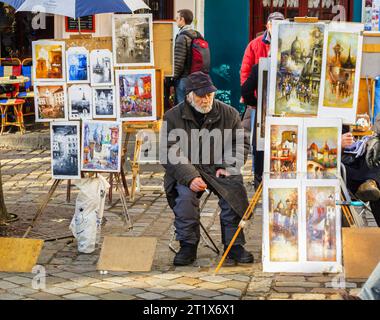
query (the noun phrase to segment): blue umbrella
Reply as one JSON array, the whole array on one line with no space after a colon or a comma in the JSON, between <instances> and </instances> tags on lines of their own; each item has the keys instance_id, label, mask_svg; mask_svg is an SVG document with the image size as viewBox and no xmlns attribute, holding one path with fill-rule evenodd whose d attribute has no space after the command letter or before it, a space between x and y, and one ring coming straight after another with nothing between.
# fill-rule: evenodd
<instances>
[{"instance_id":1,"label":"blue umbrella","mask_svg":"<svg viewBox=\"0 0 380 320\"><path fill-rule=\"evenodd\" d=\"M49 0L2 0L1 2L7 3L13 7L18 11L41 11L42 7L46 13L66 16L74 18L103 13L110 13L117 12L130 13L140 9L150 9L143 0L57 0L53 1Z\"/></svg>"}]
</instances>

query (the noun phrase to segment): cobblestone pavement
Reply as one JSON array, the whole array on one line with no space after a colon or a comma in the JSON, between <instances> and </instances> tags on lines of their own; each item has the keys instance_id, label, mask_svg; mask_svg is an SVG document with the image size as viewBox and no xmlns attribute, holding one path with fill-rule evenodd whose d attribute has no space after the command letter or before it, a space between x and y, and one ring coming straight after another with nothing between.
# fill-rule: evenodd
<instances>
[{"instance_id":1,"label":"cobblestone pavement","mask_svg":"<svg viewBox=\"0 0 380 320\"><path fill-rule=\"evenodd\" d=\"M52 299L132 299L163 300L167 299L222 300L309 299L340 299L341 289L335 289L332 283L340 283L335 276L320 274L280 274L262 273L261 268L261 233L262 215L261 204L255 212L255 217L246 228L247 248L255 255L255 265L246 265L224 266L216 277L212 274L220 258L208 248L200 244L197 261L190 267L172 267L173 253L167 248L172 232L173 213L168 206L165 196L161 191L142 191L128 207L134 223L133 231L128 231L123 222L120 203L107 204L105 212L106 223L102 230L102 235L126 236L146 236L159 238L152 271L144 273L126 272L110 272L106 275L102 275L95 269L99 254L99 248L94 254L78 254L76 243L69 239L54 241L46 241L38 262L46 269L46 289L33 290L33 280L36 274L26 274L0 273L0 299L35 299L39 300ZM21 236L53 182L50 173L50 152L41 150L31 151L13 151L0 149L4 189L7 206L10 212L18 214L21 219L6 229L0 229L1 236ZM61 185L30 237L44 239L71 235L68 227L73 215L77 191L73 188L71 203L66 203L66 185ZM213 196L208 202L202 214L201 219L216 243L220 244L220 226L218 220L217 198ZM162 182L163 172L159 166L147 167L142 176L142 184L159 186ZM353 294L357 294L366 279L346 279L346 288ZM249 163L246 168L246 180L250 197L253 193L250 183Z\"/></svg>"}]
</instances>

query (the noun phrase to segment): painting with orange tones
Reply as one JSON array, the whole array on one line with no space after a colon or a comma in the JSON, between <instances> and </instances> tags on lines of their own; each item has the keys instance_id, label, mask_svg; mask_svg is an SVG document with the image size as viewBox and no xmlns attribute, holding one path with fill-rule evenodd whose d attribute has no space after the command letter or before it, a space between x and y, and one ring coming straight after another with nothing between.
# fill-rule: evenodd
<instances>
[{"instance_id":1,"label":"painting with orange tones","mask_svg":"<svg viewBox=\"0 0 380 320\"><path fill-rule=\"evenodd\" d=\"M32 68L34 72L33 76L35 81L65 81L66 79L65 62L66 64L65 53L65 42L59 41L55 41L42 40L33 42L33 68Z\"/></svg>"}]
</instances>

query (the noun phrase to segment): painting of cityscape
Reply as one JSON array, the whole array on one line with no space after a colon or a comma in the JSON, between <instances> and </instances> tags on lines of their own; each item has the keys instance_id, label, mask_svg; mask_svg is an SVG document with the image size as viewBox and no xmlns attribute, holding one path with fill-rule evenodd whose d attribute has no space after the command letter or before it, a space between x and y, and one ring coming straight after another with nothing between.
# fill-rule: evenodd
<instances>
[{"instance_id":1,"label":"painting of cityscape","mask_svg":"<svg viewBox=\"0 0 380 320\"><path fill-rule=\"evenodd\" d=\"M64 83L45 84L39 83L41 84L35 84L34 88L35 96L35 106L36 122L47 122L57 120L67 120L67 101L66 84Z\"/></svg>"},{"instance_id":2,"label":"painting of cityscape","mask_svg":"<svg viewBox=\"0 0 380 320\"><path fill-rule=\"evenodd\" d=\"M269 230L270 252L270 261L275 262L298 262L299 258L298 245L299 237L298 222L299 213L298 192L298 188L269 188L268 194L269 196Z\"/></svg>"},{"instance_id":3,"label":"painting of cityscape","mask_svg":"<svg viewBox=\"0 0 380 320\"><path fill-rule=\"evenodd\" d=\"M120 172L121 164L121 134L122 136L121 125L119 122L101 121L88 120L83 122L82 135L82 171L107 172Z\"/></svg>"},{"instance_id":4,"label":"painting of cityscape","mask_svg":"<svg viewBox=\"0 0 380 320\"><path fill-rule=\"evenodd\" d=\"M92 50L90 56L90 64L91 86L107 86L113 85L114 81L113 62L112 53L108 50Z\"/></svg>"},{"instance_id":5,"label":"painting of cityscape","mask_svg":"<svg viewBox=\"0 0 380 320\"><path fill-rule=\"evenodd\" d=\"M116 114L115 93L115 87L97 87L92 89L93 91L93 110L94 108L93 117L94 119L103 118L116 118Z\"/></svg>"},{"instance_id":6,"label":"painting of cityscape","mask_svg":"<svg viewBox=\"0 0 380 320\"><path fill-rule=\"evenodd\" d=\"M322 65L324 48L325 26L322 22L313 24L305 23L280 22L274 21L273 27L272 50L272 58L271 65L273 66L271 76L271 110L275 115L296 116L314 116L318 115L319 95L321 81Z\"/></svg>"},{"instance_id":7,"label":"painting of cityscape","mask_svg":"<svg viewBox=\"0 0 380 320\"><path fill-rule=\"evenodd\" d=\"M69 103L69 119L72 120L82 119L83 120L88 119L92 119L92 91L90 85L74 85L69 87L68 91Z\"/></svg>"},{"instance_id":8,"label":"painting of cityscape","mask_svg":"<svg viewBox=\"0 0 380 320\"><path fill-rule=\"evenodd\" d=\"M155 69L145 69L143 70L118 70L116 73L116 91L117 89L118 118L123 121L139 121L156 120Z\"/></svg>"},{"instance_id":9,"label":"painting of cityscape","mask_svg":"<svg viewBox=\"0 0 380 320\"><path fill-rule=\"evenodd\" d=\"M153 55L153 39L152 14L138 14L134 15L126 14L117 14L113 16L113 49L115 64L117 66L154 66Z\"/></svg>"},{"instance_id":10,"label":"painting of cityscape","mask_svg":"<svg viewBox=\"0 0 380 320\"><path fill-rule=\"evenodd\" d=\"M33 50L33 66L36 66L33 68L33 77L34 81L65 81L66 74L65 73L65 42L41 40L42 41L34 41L32 46Z\"/></svg>"},{"instance_id":11,"label":"painting of cityscape","mask_svg":"<svg viewBox=\"0 0 380 320\"><path fill-rule=\"evenodd\" d=\"M307 177L310 179L320 179L329 178L336 179L338 176L338 160L339 150L338 145L339 131L337 127L306 127L307 140Z\"/></svg>"},{"instance_id":12,"label":"painting of cityscape","mask_svg":"<svg viewBox=\"0 0 380 320\"><path fill-rule=\"evenodd\" d=\"M81 179L79 160L80 158L80 152L79 148L80 144L80 137L79 122L71 122L51 122L51 161L52 175L53 179Z\"/></svg>"},{"instance_id":13,"label":"painting of cityscape","mask_svg":"<svg viewBox=\"0 0 380 320\"><path fill-rule=\"evenodd\" d=\"M336 223L337 219L336 212L336 190L334 186L329 187L313 186L308 186L306 189L306 216L307 238L307 261L337 261L337 228Z\"/></svg>"},{"instance_id":14,"label":"painting of cityscape","mask_svg":"<svg viewBox=\"0 0 380 320\"><path fill-rule=\"evenodd\" d=\"M259 69L258 92L258 96L257 121L256 144L256 149L259 151L264 151L265 145L265 135L266 119L268 107L268 86L270 62L270 58L261 58L259 62Z\"/></svg>"},{"instance_id":15,"label":"painting of cityscape","mask_svg":"<svg viewBox=\"0 0 380 320\"><path fill-rule=\"evenodd\" d=\"M87 49L83 47L72 47L67 50L66 56L67 62L67 83L90 83L89 72L89 53Z\"/></svg>"}]
</instances>

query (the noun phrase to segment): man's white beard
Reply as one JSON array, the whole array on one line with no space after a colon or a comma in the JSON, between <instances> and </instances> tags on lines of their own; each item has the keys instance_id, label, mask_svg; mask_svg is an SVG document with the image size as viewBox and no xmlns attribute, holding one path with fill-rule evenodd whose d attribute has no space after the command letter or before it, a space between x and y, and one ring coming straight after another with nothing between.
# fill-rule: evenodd
<instances>
[{"instance_id":1,"label":"man's white beard","mask_svg":"<svg viewBox=\"0 0 380 320\"><path fill-rule=\"evenodd\" d=\"M189 102L194 109L198 112L202 114L208 114L212 109L212 104L210 104L210 106L206 108L201 107L194 103L195 102L190 100Z\"/></svg>"}]
</instances>

